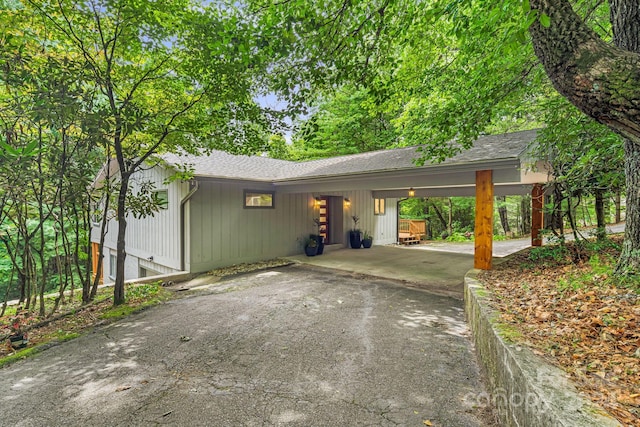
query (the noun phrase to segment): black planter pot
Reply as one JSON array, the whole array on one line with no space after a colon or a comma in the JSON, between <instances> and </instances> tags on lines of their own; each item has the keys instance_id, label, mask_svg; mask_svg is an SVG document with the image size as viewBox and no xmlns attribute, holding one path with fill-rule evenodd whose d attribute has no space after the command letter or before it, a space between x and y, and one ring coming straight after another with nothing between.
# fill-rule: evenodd
<instances>
[{"instance_id":1,"label":"black planter pot","mask_svg":"<svg viewBox=\"0 0 640 427\"><path fill-rule=\"evenodd\" d=\"M15 333L17 334L10 335L9 338L11 346L15 349L20 349L26 347L26 346L28 342L27 338L21 333Z\"/></svg>"},{"instance_id":2,"label":"black planter pot","mask_svg":"<svg viewBox=\"0 0 640 427\"><path fill-rule=\"evenodd\" d=\"M324 246L324 238L320 235L311 234L310 237L311 239L315 239L315 240L317 244L317 255L321 255L323 254Z\"/></svg>"},{"instance_id":3,"label":"black planter pot","mask_svg":"<svg viewBox=\"0 0 640 427\"><path fill-rule=\"evenodd\" d=\"M317 255L318 247L316 246L306 246L305 249L305 254L308 256L313 256Z\"/></svg>"},{"instance_id":4,"label":"black planter pot","mask_svg":"<svg viewBox=\"0 0 640 427\"><path fill-rule=\"evenodd\" d=\"M362 242L362 247L365 248L371 248L372 244L372 239L363 239Z\"/></svg>"},{"instance_id":5,"label":"black planter pot","mask_svg":"<svg viewBox=\"0 0 640 427\"><path fill-rule=\"evenodd\" d=\"M351 248L355 249L359 249L361 246L361 233L359 232L351 231L349 232L350 238L350 244Z\"/></svg>"}]
</instances>

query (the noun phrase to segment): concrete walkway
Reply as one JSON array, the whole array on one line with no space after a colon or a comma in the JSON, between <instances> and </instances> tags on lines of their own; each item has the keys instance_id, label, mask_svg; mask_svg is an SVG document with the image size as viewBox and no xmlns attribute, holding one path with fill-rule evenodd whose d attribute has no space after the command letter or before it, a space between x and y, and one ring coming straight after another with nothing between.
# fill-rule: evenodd
<instances>
[{"instance_id":1,"label":"concrete walkway","mask_svg":"<svg viewBox=\"0 0 640 427\"><path fill-rule=\"evenodd\" d=\"M336 249L327 251L321 256L308 257L303 254L287 258L295 262L345 271L358 274L374 276L403 281L409 286L422 289L437 294L462 299L464 288L463 281L465 275L473 266L474 241L467 242L431 242L427 244L405 246L401 245L375 246L369 249ZM499 263L503 257L529 247L531 243L530 238L493 242L493 264ZM608 233L624 232L624 223L606 227ZM566 240L573 240L573 234L566 234ZM588 236L588 231L582 231L583 235Z\"/></svg>"},{"instance_id":2,"label":"concrete walkway","mask_svg":"<svg viewBox=\"0 0 640 427\"><path fill-rule=\"evenodd\" d=\"M362 275L374 276L403 281L409 286L422 289L436 294L463 299L463 281L465 273L473 267L473 256L465 253L456 253L414 250L408 247L400 246L375 246L369 249L340 249L327 252L320 256L310 257L303 255L289 257L292 261L316 266L345 271Z\"/></svg>"}]
</instances>

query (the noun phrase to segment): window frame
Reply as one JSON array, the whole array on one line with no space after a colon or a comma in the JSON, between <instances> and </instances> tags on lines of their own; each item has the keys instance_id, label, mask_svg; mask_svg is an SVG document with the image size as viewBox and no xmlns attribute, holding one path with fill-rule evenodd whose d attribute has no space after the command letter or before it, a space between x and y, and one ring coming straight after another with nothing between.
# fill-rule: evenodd
<instances>
[{"instance_id":1,"label":"window frame","mask_svg":"<svg viewBox=\"0 0 640 427\"><path fill-rule=\"evenodd\" d=\"M169 193L168 189L158 189L153 191L154 199L158 201L158 206L160 210L167 210L169 206ZM166 196L162 198L159 197L159 194L165 194Z\"/></svg>"},{"instance_id":2,"label":"window frame","mask_svg":"<svg viewBox=\"0 0 640 427\"><path fill-rule=\"evenodd\" d=\"M259 190L243 189L243 209L275 209L275 191L267 190ZM251 195L255 195L252 197L266 195L270 196L271 204L269 205L247 205L247 197Z\"/></svg>"},{"instance_id":3,"label":"window frame","mask_svg":"<svg viewBox=\"0 0 640 427\"><path fill-rule=\"evenodd\" d=\"M385 215L386 215L386 199L384 198L374 198L374 215L380 216Z\"/></svg>"},{"instance_id":4,"label":"window frame","mask_svg":"<svg viewBox=\"0 0 640 427\"><path fill-rule=\"evenodd\" d=\"M109 278L114 280L117 272L117 255L110 252L109 257Z\"/></svg>"}]
</instances>

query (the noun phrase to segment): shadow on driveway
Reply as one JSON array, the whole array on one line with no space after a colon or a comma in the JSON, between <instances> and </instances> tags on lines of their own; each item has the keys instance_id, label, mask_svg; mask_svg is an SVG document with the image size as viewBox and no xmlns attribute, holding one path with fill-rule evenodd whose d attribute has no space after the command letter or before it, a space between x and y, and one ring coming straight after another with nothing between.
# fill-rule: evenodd
<instances>
[{"instance_id":1,"label":"shadow on driveway","mask_svg":"<svg viewBox=\"0 0 640 427\"><path fill-rule=\"evenodd\" d=\"M134 426L159 425L188 426L421 426L427 419L435 426L490 426L485 410L486 396L472 350L460 301L401 286L388 280L296 265L249 274L214 283L206 291L153 308L3 369L0 378L2 425L45 426Z\"/></svg>"}]
</instances>

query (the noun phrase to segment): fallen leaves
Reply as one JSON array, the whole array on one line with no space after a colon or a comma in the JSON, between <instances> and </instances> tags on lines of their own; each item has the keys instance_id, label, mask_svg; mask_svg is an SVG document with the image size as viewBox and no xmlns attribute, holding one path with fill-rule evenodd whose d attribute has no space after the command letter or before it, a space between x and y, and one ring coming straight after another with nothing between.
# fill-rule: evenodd
<instances>
[{"instance_id":1,"label":"fallen leaves","mask_svg":"<svg viewBox=\"0 0 640 427\"><path fill-rule=\"evenodd\" d=\"M607 276L599 271L597 275L588 263L568 264L565 259L555 264L548 262L532 264L526 250L497 266L494 270L482 273L481 280L496 295L491 304L502 313L502 321L512 325L522 334L522 342L532 346L534 351L566 370L578 388L626 426L640 427L640 317L640 298L637 292L628 288L612 286L601 278ZM576 286L575 277L593 279L588 286ZM612 253L610 259L616 259L618 254Z\"/></svg>"},{"instance_id":2,"label":"fallen leaves","mask_svg":"<svg viewBox=\"0 0 640 427\"><path fill-rule=\"evenodd\" d=\"M292 262L284 259L276 258L268 260L252 263L246 263L236 264L226 267L222 267L208 272L207 274L218 277L224 277L271 268L289 265Z\"/></svg>"}]
</instances>

